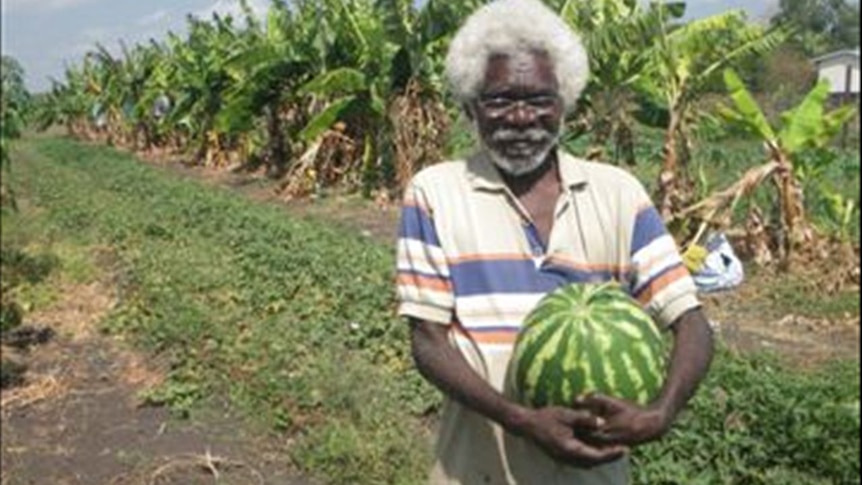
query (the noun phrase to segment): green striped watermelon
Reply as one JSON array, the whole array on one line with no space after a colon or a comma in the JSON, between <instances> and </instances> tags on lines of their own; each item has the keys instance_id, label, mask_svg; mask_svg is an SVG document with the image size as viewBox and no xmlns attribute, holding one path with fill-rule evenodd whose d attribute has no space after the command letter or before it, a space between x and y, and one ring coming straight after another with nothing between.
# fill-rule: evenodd
<instances>
[{"instance_id":1,"label":"green striped watermelon","mask_svg":"<svg viewBox=\"0 0 862 485\"><path fill-rule=\"evenodd\" d=\"M652 318L615 281L601 284L572 284L560 288L542 298L526 318L515 345L507 376L507 392L520 402L536 407L551 405L570 406L577 395L593 391L644 404L656 397L662 385L666 359L665 344Z\"/></svg>"}]
</instances>

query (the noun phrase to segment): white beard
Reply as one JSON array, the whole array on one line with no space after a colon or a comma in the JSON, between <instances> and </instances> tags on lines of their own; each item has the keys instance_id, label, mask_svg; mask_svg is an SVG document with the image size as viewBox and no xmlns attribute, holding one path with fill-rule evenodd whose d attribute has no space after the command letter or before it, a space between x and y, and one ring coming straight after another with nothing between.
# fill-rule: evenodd
<instances>
[{"instance_id":1,"label":"white beard","mask_svg":"<svg viewBox=\"0 0 862 485\"><path fill-rule=\"evenodd\" d=\"M550 152L555 146L560 136L560 130L545 142L538 152L531 155L527 155L526 158L514 158L508 157L490 147L479 134L478 137L482 146L488 154L494 165L507 174L515 177L525 175L533 172L541 167ZM477 133L479 133L477 126Z\"/></svg>"}]
</instances>

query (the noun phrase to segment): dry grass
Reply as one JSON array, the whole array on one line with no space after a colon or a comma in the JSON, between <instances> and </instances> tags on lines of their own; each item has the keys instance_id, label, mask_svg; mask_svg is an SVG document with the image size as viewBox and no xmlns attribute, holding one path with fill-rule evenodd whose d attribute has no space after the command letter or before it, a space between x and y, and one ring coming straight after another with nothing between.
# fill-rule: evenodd
<instances>
[{"instance_id":1,"label":"dry grass","mask_svg":"<svg viewBox=\"0 0 862 485\"><path fill-rule=\"evenodd\" d=\"M97 333L97 324L110 310L116 303L116 299L110 287L100 281L87 284L62 284L58 291L61 300L44 311L35 312L29 317L34 321L42 322L51 326L59 332L69 335L75 342L92 337Z\"/></svg>"},{"instance_id":2,"label":"dry grass","mask_svg":"<svg viewBox=\"0 0 862 485\"><path fill-rule=\"evenodd\" d=\"M219 482L223 473L227 473L233 470L243 469L248 471L249 475L253 477L256 483L263 484L264 478L260 472L243 462L229 459L211 454L209 449L203 455L195 454L183 454L172 458L166 463L160 466L151 473L148 485L157 485L161 483L173 483L169 481L165 482L164 479L169 479L169 474L177 472L184 473L193 472L203 472L210 475L215 483Z\"/></svg>"},{"instance_id":3,"label":"dry grass","mask_svg":"<svg viewBox=\"0 0 862 485\"><path fill-rule=\"evenodd\" d=\"M5 390L0 393L0 408L4 417L11 411L25 408L42 401L52 398L57 398L66 394L69 388L68 382L62 376L58 377L53 374L31 376L28 383L23 386Z\"/></svg>"}]
</instances>

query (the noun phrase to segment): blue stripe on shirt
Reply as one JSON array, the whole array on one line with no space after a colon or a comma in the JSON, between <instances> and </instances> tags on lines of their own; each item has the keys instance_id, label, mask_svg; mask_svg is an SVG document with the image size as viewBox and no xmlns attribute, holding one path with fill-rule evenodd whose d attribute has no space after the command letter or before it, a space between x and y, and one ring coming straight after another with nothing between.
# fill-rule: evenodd
<instances>
[{"instance_id":1,"label":"blue stripe on shirt","mask_svg":"<svg viewBox=\"0 0 862 485\"><path fill-rule=\"evenodd\" d=\"M570 283L601 282L610 280L614 276L611 271L599 271L579 270L557 266L547 266L537 270L532 259L514 260L497 260L468 261L450 265L450 275L456 297L473 296L494 293L542 293L549 292L563 285Z\"/></svg>"},{"instance_id":2,"label":"blue stripe on shirt","mask_svg":"<svg viewBox=\"0 0 862 485\"><path fill-rule=\"evenodd\" d=\"M424 210L416 206L402 206L401 219L399 231L399 237L416 240L439 247L440 244L433 221L431 219Z\"/></svg>"},{"instance_id":3,"label":"blue stripe on shirt","mask_svg":"<svg viewBox=\"0 0 862 485\"><path fill-rule=\"evenodd\" d=\"M633 255L659 237L668 233L660 215L654 206L650 206L641 210L636 216L633 233L631 248L631 255Z\"/></svg>"}]
</instances>

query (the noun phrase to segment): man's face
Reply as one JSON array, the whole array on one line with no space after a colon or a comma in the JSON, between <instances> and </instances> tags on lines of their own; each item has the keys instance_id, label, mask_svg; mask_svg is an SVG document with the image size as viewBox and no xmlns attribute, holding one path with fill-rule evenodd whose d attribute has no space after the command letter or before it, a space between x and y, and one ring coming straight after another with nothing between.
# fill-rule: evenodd
<instances>
[{"instance_id":1,"label":"man's face","mask_svg":"<svg viewBox=\"0 0 862 485\"><path fill-rule=\"evenodd\" d=\"M527 174L540 167L557 141L561 126L563 111L562 101L558 93L558 85L551 60L546 54L538 52L514 56L495 55L490 58L487 65L483 87L477 100L471 105L481 141L490 154L493 161L504 172L515 176Z\"/></svg>"}]
</instances>

